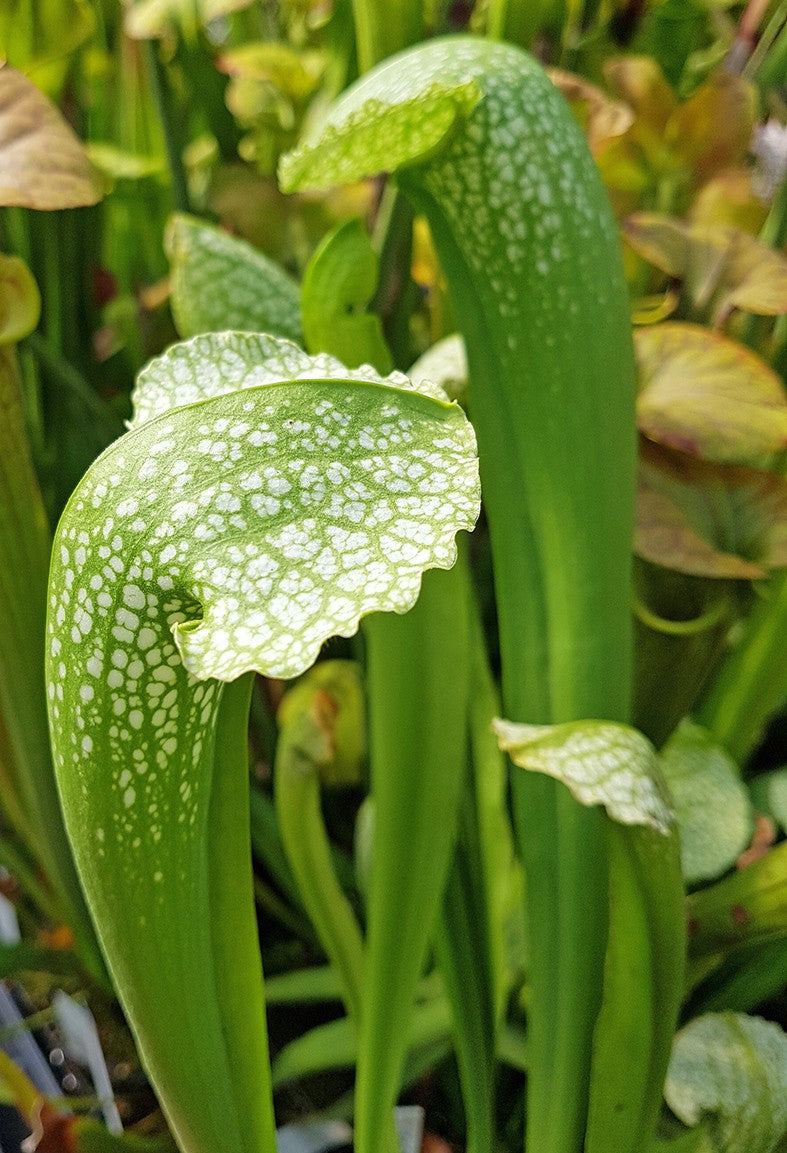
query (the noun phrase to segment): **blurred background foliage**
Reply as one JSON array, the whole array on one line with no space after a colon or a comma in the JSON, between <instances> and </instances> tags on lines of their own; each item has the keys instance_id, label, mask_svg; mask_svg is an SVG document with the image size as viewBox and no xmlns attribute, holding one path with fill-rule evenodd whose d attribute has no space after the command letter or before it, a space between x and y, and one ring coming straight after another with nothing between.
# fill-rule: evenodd
<instances>
[{"instance_id":1,"label":"blurred background foliage","mask_svg":"<svg viewBox=\"0 0 787 1153\"><path fill-rule=\"evenodd\" d=\"M283 196L275 181L279 158L368 63L366 45L355 32L363 3L338 0L4 0L0 8L0 416L4 459L21 461L2 498L3 604L26 605L0 636L0 886L22 934L3 937L0 971L48 1028L52 989L89 992L129 1136L121 1137L78 1115L96 1102L78 1099L71 1114L0 1067L0 1083L39 1135L39 1149L168 1148L167 1138L98 960L49 791L43 704L35 701L41 661L21 651L42 630L48 532L89 463L123 430L137 370L178 336L207 330L223 276L268 280L273 261L292 336L300 339L299 299L308 344L314 296L330 297L336 267L351 267L354 298L335 307L353 314L347 342L403 370L453 330L450 304L425 221L411 218L381 180L319 194ZM636 548L637 723L657 745L690 740L680 720L690 714L727 749L726 761L693 747L697 773L686 783L680 761L671 784L685 795L684 839L694 925L686 1019L706 1009L754 1010L785 1023L787 760L787 484L784 473L787 440L787 2L771 0L428 0L418 8L418 36L471 32L518 42L548 66L585 130L622 229L640 376L638 419L642 449ZM278 728L299 705L279 682L258 682L250 736L253 842L281 1117L349 1110L353 1038L337 1013L338 989L304 909L278 829L270 785ZM340 880L360 914L364 779L363 692L354 664L335 694L342 722L340 779L325 783L323 806ZM427 976L407 1076L434 1127L455 1138L462 1122L444 996ZM509 854L503 853L506 959L512 1006L502 1043L500 1131L509 1149L517 1147L526 967ZM487 623L495 614L483 528L474 539L474 572ZM22 554L9 551L20 506L31 514ZM463 370L454 350L442 367L461 398ZM728 912L748 904L757 910L730 936ZM328 656L358 658L354 645L337 641ZM253 292L251 312L238 312L238 327L256 327Z\"/></svg>"}]
</instances>

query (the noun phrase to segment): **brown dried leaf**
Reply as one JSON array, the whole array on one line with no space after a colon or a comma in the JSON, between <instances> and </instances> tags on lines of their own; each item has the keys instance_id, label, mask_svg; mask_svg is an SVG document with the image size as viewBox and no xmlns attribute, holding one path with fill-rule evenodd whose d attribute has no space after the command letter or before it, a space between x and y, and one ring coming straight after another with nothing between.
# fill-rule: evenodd
<instances>
[{"instance_id":1,"label":"brown dried leaf","mask_svg":"<svg viewBox=\"0 0 787 1153\"><path fill-rule=\"evenodd\" d=\"M682 280L694 305L701 308L714 301L717 313L738 309L764 315L779 315L787 312L787 258L742 230L731 227L687 223L674 218L650 213L637 213L628 217L623 227L627 241L636 252L672 277Z\"/></svg>"},{"instance_id":2,"label":"brown dried leaf","mask_svg":"<svg viewBox=\"0 0 787 1153\"><path fill-rule=\"evenodd\" d=\"M638 555L649 561L687 574L720 578L755 579L765 576L768 569L787 565L787 483L775 473L702 461L643 440L641 450L635 548Z\"/></svg>"},{"instance_id":3,"label":"brown dried leaf","mask_svg":"<svg viewBox=\"0 0 787 1153\"><path fill-rule=\"evenodd\" d=\"M52 102L45 96L23 74L5 65L0 70L0 205L11 205L43 210L82 206L96 203L104 195L101 178L90 162L83 146Z\"/></svg>"},{"instance_id":4,"label":"brown dried leaf","mask_svg":"<svg viewBox=\"0 0 787 1153\"><path fill-rule=\"evenodd\" d=\"M635 343L641 383L637 403L637 419L640 430L652 440L705 459L731 463L744 463L787 447L787 394L779 376L752 352L731 339L697 325L669 322L635 331Z\"/></svg>"},{"instance_id":5,"label":"brown dried leaf","mask_svg":"<svg viewBox=\"0 0 787 1153\"><path fill-rule=\"evenodd\" d=\"M604 65L604 75L609 85L618 97L633 109L637 119L655 133L662 133L676 105L676 96L656 61L652 57L632 55L611 59Z\"/></svg>"},{"instance_id":6,"label":"brown dried leaf","mask_svg":"<svg viewBox=\"0 0 787 1153\"><path fill-rule=\"evenodd\" d=\"M591 149L595 155L611 140L623 135L633 123L634 113L625 103L613 100L598 88L579 76L556 68L548 69L548 75L555 86L562 92L584 129Z\"/></svg>"},{"instance_id":7,"label":"brown dried leaf","mask_svg":"<svg viewBox=\"0 0 787 1153\"><path fill-rule=\"evenodd\" d=\"M757 115L756 91L753 85L742 77L725 71L717 71L687 100L678 106L670 117L665 129L664 139L670 150L692 169L699 182L706 180L716 173L740 163L746 157Z\"/></svg>"}]
</instances>

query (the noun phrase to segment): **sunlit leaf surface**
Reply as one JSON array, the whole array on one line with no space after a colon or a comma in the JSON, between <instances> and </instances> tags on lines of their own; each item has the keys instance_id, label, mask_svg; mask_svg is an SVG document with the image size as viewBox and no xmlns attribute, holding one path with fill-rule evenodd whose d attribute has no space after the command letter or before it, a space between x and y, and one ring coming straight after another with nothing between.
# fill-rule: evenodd
<instances>
[{"instance_id":1,"label":"sunlit leaf surface","mask_svg":"<svg viewBox=\"0 0 787 1153\"><path fill-rule=\"evenodd\" d=\"M753 828L753 815L748 795L734 762L703 728L685 721L671 737L661 754L660 762L673 799L680 831L681 861L684 876L688 884L717 877L730 868L749 842Z\"/></svg>"},{"instance_id":2,"label":"sunlit leaf surface","mask_svg":"<svg viewBox=\"0 0 787 1153\"><path fill-rule=\"evenodd\" d=\"M718 1153L773 1153L787 1130L787 1037L778 1024L736 1013L707 1014L692 1021L676 1035L665 1087L665 1097L670 1108L686 1124L693 1127L707 1117L714 1150Z\"/></svg>"},{"instance_id":3,"label":"sunlit leaf surface","mask_svg":"<svg viewBox=\"0 0 787 1153\"><path fill-rule=\"evenodd\" d=\"M426 158L446 137L459 118L468 116L479 101L480 91L477 82L470 80L462 84L434 83L414 98L406 92L405 85L398 93L391 69L392 82L385 101L366 100L355 112L341 114L340 128L333 125L330 116L313 140L307 136L302 145L281 159L280 182L284 190L351 182L358 178L358 172L395 171L402 165ZM386 78L381 70L377 75L384 88Z\"/></svg>"},{"instance_id":4,"label":"sunlit leaf surface","mask_svg":"<svg viewBox=\"0 0 787 1153\"><path fill-rule=\"evenodd\" d=\"M787 393L779 376L752 352L736 342L700 326L680 323L665 323L635 331L635 341L640 377L640 389L637 401L637 420L640 430L655 441L709 460L744 463L787 447Z\"/></svg>"},{"instance_id":5,"label":"sunlit leaf surface","mask_svg":"<svg viewBox=\"0 0 787 1153\"><path fill-rule=\"evenodd\" d=\"M670 804L662 783L654 749L648 740L636 730L623 724L597 721L581 721L552 726L525 725L496 719L493 724L500 746L518 766L544 773L563 782L581 803L587 805L603 804L613 819L625 824L646 825L665 835L669 834L673 819Z\"/></svg>"},{"instance_id":6,"label":"sunlit leaf surface","mask_svg":"<svg viewBox=\"0 0 787 1153\"><path fill-rule=\"evenodd\" d=\"M7 65L0 68L0 205L13 205L36 209L56 209L97 203L103 194L101 178L88 159L85 149L55 106L25 76Z\"/></svg>"},{"instance_id":7,"label":"sunlit leaf surface","mask_svg":"<svg viewBox=\"0 0 787 1153\"><path fill-rule=\"evenodd\" d=\"M178 26L193 29L196 21L205 24L249 6L250 0L179 0L137 0L126 8L125 29L128 36L137 39L149 39L162 37L171 27Z\"/></svg>"}]
</instances>

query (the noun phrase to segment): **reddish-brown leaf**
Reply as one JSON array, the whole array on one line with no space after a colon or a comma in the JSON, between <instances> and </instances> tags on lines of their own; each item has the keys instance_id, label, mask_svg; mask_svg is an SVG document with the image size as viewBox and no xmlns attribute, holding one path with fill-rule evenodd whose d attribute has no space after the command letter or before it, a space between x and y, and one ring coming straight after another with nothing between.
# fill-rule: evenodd
<instances>
[{"instance_id":1,"label":"reddish-brown leaf","mask_svg":"<svg viewBox=\"0 0 787 1153\"><path fill-rule=\"evenodd\" d=\"M787 566L787 483L776 473L703 461L642 440L635 540L636 553L648 561L692 575L739 579L759 579L771 568Z\"/></svg>"}]
</instances>

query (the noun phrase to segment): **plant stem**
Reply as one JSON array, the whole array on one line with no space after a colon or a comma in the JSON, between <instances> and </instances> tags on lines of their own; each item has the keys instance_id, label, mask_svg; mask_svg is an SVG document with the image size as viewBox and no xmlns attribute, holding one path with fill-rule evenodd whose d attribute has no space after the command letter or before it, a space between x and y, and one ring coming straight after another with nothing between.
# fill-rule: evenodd
<instances>
[{"instance_id":1,"label":"plant stem","mask_svg":"<svg viewBox=\"0 0 787 1153\"><path fill-rule=\"evenodd\" d=\"M494 995L495 990L489 944L489 925L483 880L477 811L472 780L468 773L460 815L460 830L456 853L444 895L442 911L435 940L437 960L453 1010L455 1045L467 1121L466 1153L486 1153L494 1147L495 1127L494 1102L496 1031Z\"/></svg>"},{"instance_id":2,"label":"plant stem","mask_svg":"<svg viewBox=\"0 0 787 1153\"><path fill-rule=\"evenodd\" d=\"M369 888L367 944L357 1080L356 1153L378 1153L382 1145L382 1133L398 1091L406 1049L407 1025L447 875L455 836L466 751L466 715L469 687L466 589L462 565L448 571L426 571L417 604L406 616L375 614L367 620L370 751L375 822L373 856Z\"/></svg>"},{"instance_id":3,"label":"plant stem","mask_svg":"<svg viewBox=\"0 0 787 1153\"><path fill-rule=\"evenodd\" d=\"M243 1046L228 1044L228 1058L238 1103L248 1131L254 1135L254 1145L262 1153L275 1150L276 1145L262 974L254 902L249 813L249 790L248 719L254 674L248 673L224 687L218 717L215 742L215 761L209 812L208 869L211 907L216 911L211 923L218 1003L223 1021L242 1024Z\"/></svg>"},{"instance_id":4,"label":"plant stem","mask_svg":"<svg viewBox=\"0 0 787 1153\"><path fill-rule=\"evenodd\" d=\"M319 767L332 758L332 740L325 726L331 722L322 712L318 701L313 701L313 708L305 710L284 727L279 737L274 776L274 793L280 832L308 914L340 979L343 999L348 1013L357 1023L361 1018L362 999L363 941L358 923L334 871L330 846L321 811Z\"/></svg>"},{"instance_id":5,"label":"plant stem","mask_svg":"<svg viewBox=\"0 0 787 1153\"><path fill-rule=\"evenodd\" d=\"M489 0L487 11L487 19L486 32L491 38L517 44L524 48L530 48L534 38L541 26L548 6L543 0Z\"/></svg>"},{"instance_id":6,"label":"plant stem","mask_svg":"<svg viewBox=\"0 0 787 1153\"><path fill-rule=\"evenodd\" d=\"M756 746L768 719L787 699L787 665L784 659L784 641L787 634L787 572L781 570L772 576L767 596L756 606L745 624L743 633L726 659L697 711L696 720L711 732L739 764L743 764Z\"/></svg>"},{"instance_id":7,"label":"plant stem","mask_svg":"<svg viewBox=\"0 0 787 1153\"><path fill-rule=\"evenodd\" d=\"M358 66L361 74L368 71L376 64L397 52L419 41L423 35L423 0L390 0L383 6L376 0L353 0L356 35Z\"/></svg>"}]
</instances>

